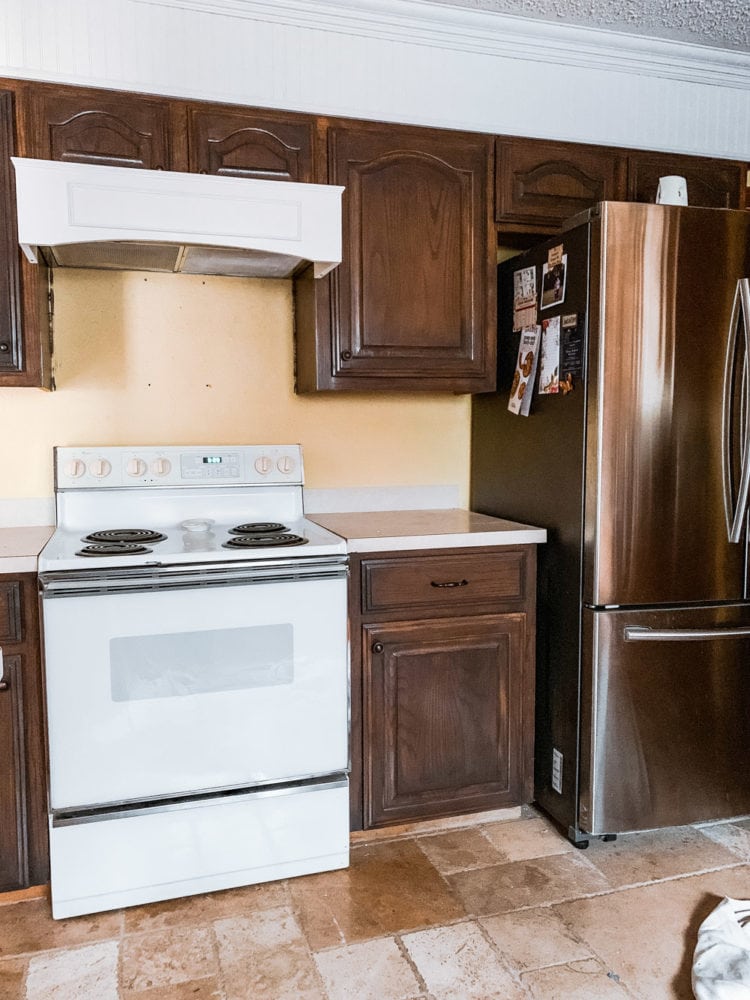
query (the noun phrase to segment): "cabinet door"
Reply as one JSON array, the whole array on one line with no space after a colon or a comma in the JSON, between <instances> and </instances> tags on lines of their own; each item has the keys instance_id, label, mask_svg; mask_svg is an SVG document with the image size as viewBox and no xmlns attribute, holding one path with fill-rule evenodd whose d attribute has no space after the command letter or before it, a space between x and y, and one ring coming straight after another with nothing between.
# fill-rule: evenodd
<instances>
[{"instance_id":1,"label":"cabinet door","mask_svg":"<svg viewBox=\"0 0 750 1000\"><path fill-rule=\"evenodd\" d=\"M394 127L382 129L362 127L332 127L328 133L328 182L344 185L343 262L331 275L329 325L319 324L312 335L298 324L298 392L314 389L488 391L495 387L495 238L489 213L492 144L486 137Z\"/></svg>"},{"instance_id":2,"label":"cabinet door","mask_svg":"<svg viewBox=\"0 0 750 1000\"><path fill-rule=\"evenodd\" d=\"M636 153L628 157L628 200L655 203L659 177L667 175L680 175L686 178L689 203L694 206L721 208L743 208L747 165L737 162L658 153Z\"/></svg>"},{"instance_id":3,"label":"cabinet door","mask_svg":"<svg viewBox=\"0 0 750 1000\"><path fill-rule=\"evenodd\" d=\"M264 116L253 112L234 111L210 107L189 107L187 116L189 171L239 177L306 182L312 181L313 120L296 119L292 114L287 117Z\"/></svg>"},{"instance_id":4,"label":"cabinet door","mask_svg":"<svg viewBox=\"0 0 750 1000\"><path fill-rule=\"evenodd\" d=\"M526 750L533 725L533 686L525 675L526 616L522 614L499 615L363 626L364 743L365 750L365 826L375 826L397 821L493 808L531 800Z\"/></svg>"},{"instance_id":5,"label":"cabinet door","mask_svg":"<svg viewBox=\"0 0 750 1000\"><path fill-rule=\"evenodd\" d=\"M36 577L29 574L19 578L0 577L0 651L2 658L2 677L0 681L0 892L46 882L49 876L48 841L46 814L46 761L36 585Z\"/></svg>"},{"instance_id":6,"label":"cabinet door","mask_svg":"<svg viewBox=\"0 0 750 1000\"><path fill-rule=\"evenodd\" d=\"M27 386L50 387L51 383L47 269L43 266L29 264L23 257L18 244L15 194L15 179L10 157L17 152L15 123L16 95L10 88L0 91L0 386Z\"/></svg>"},{"instance_id":7,"label":"cabinet door","mask_svg":"<svg viewBox=\"0 0 750 1000\"><path fill-rule=\"evenodd\" d=\"M0 891L16 889L28 884L28 871L25 823L25 779L23 737L24 733L21 660L20 656L3 654L3 671L0 683Z\"/></svg>"},{"instance_id":8,"label":"cabinet door","mask_svg":"<svg viewBox=\"0 0 750 1000\"><path fill-rule=\"evenodd\" d=\"M31 154L45 159L126 167L161 169L170 169L169 116L169 102L165 99L147 97L137 94L79 88L40 86L34 89L31 105Z\"/></svg>"},{"instance_id":9,"label":"cabinet door","mask_svg":"<svg viewBox=\"0 0 750 1000\"><path fill-rule=\"evenodd\" d=\"M614 150L603 147L522 139L498 139L497 144L496 167L496 219L506 228L541 232L554 231L568 218L602 200L624 199L626 160Z\"/></svg>"}]
</instances>

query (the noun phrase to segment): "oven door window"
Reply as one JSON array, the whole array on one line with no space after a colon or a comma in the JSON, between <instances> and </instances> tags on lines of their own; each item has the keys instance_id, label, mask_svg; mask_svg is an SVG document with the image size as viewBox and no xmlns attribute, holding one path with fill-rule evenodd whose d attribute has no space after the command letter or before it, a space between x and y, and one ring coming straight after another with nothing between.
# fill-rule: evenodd
<instances>
[{"instance_id":1,"label":"oven door window","mask_svg":"<svg viewBox=\"0 0 750 1000\"><path fill-rule=\"evenodd\" d=\"M294 680L293 626L286 624L114 638L110 641L110 667L112 700L118 702L157 698L171 698L230 691L243 691L275 685L292 685Z\"/></svg>"},{"instance_id":2,"label":"oven door window","mask_svg":"<svg viewBox=\"0 0 750 1000\"><path fill-rule=\"evenodd\" d=\"M288 781L346 770L348 763L348 653L345 578L44 598L43 608L52 808L60 810Z\"/></svg>"}]
</instances>

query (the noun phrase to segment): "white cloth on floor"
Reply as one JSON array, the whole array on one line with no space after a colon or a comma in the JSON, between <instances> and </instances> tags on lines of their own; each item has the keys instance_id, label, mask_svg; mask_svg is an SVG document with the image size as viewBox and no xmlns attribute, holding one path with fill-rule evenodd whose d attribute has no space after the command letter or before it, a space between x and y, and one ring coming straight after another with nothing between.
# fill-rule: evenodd
<instances>
[{"instance_id":1,"label":"white cloth on floor","mask_svg":"<svg viewBox=\"0 0 750 1000\"><path fill-rule=\"evenodd\" d=\"M694 954L692 973L692 985L696 1000L750 1000L750 900L738 900L725 897L700 926Z\"/></svg>"}]
</instances>

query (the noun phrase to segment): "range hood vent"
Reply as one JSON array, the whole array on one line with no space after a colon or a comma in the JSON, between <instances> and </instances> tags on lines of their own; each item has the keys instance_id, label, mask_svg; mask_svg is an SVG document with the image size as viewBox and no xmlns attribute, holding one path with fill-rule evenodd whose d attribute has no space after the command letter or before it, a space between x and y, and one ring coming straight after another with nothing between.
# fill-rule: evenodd
<instances>
[{"instance_id":1,"label":"range hood vent","mask_svg":"<svg viewBox=\"0 0 750 1000\"><path fill-rule=\"evenodd\" d=\"M234 276L288 278L312 264L315 278L328 274L341 261L341 187L71 163L15 157L19 244L30 261L61 267L136 270Z\"/></svg>"}]
</instances>

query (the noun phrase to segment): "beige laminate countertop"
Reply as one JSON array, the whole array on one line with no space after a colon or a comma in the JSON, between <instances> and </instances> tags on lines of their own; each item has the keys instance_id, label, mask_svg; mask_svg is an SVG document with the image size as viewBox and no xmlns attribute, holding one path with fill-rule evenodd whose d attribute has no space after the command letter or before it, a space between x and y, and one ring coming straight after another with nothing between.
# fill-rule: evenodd
<instances>
[{"instance_id":1,"label":"beige laminate countertop","mask_svg":"<svg viewBox=\"0 0 750 1000\"><path fill-rule=\"evenodd\" d=\"M318 514L306 514L308 518L344 538L349 552L368 552L529 544L543 543L546 539L546 530L532 526L456 508L452 509L385 511Z\"/></svg>"},{"instance_id":2,"label":"beige laminate countertop","mask_svg":"<svg viewBox=\"0 0 750 1000\"><path fill-rule=\"evenodd\" d=\"M33 527L18 527L0 528L0 574L10 574L31 572L35 573L37 569L37 557L54 530L54 526L35 526Z\"/></svg>"}]
</instances>

